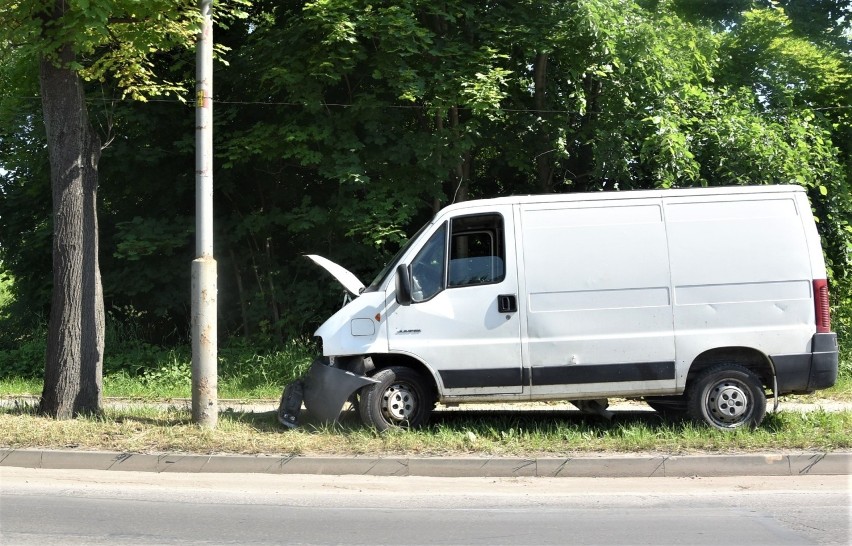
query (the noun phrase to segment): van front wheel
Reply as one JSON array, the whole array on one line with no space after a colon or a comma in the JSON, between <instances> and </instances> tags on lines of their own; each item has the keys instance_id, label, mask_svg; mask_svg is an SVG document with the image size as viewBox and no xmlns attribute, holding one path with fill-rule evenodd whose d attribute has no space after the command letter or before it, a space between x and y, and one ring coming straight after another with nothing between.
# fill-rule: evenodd
<instances>
[{"instance_id":1,"label":"van front wheel","mask_svg":"<svg viewBox=\"0 0 852 546\"><path fill-rule=\"evenodd\" d=\"M736 364L722 364L706 371L698 377L690 389L687 402L688 413L695 421L702 421L717 429L727 430L745 427L755 428L762 422L766 409L766 397L759 378L748 369Z\"/></svg>"},{"instance_id":2,"label":"van front wheel","mask_svg":"<svg viewBox=\"0 0 852 546\"><path fill-rule=\"evenodd\" d=\"M420 427L427 422L434 404L425 380L419 372L406 367L395 366L380 370L372 376L379 383L362 388L359 397L359 410L361 418L365 425L371 425L380 431L395 427L412 428Z\"/></svg>"}]
</instances>

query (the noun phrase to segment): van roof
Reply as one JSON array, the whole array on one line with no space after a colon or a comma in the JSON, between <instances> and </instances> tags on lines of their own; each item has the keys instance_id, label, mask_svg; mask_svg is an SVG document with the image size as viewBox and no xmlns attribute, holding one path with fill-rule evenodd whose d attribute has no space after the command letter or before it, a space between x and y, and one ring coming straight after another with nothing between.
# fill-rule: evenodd
<instances>
[{"instance_id":1,"label":"van roof","mask_svg":"<svg viewBox=\"0 0 852 546\"><path fill-rule=\"evenodd\" d=\"M448 212L483 206L521 204L572 202L606 200L617 199L621 200L628 199L676 197L738 195L804 192L804 188L798 185L763 185L761 186L728 186L697 188L646 190L606 191L583 193L545 194L535 195L518 195L466 201L446 206L441 212Z\"/></svg>"}]
</instances>

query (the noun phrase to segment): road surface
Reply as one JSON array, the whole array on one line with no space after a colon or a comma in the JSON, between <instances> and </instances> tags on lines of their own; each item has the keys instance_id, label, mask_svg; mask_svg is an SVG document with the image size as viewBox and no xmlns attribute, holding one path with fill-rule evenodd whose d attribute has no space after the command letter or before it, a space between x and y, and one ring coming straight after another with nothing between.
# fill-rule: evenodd
<instances>
[{"instance_id":1,"label":"road surface","mask_svg":"<svg viewBox=\"0 0 852 546\"><path fill-rule=\"evenodd\" d=\"M511 478L395 478L344 476L295 476L236 474L181 474L29 469L5 467L0 468L0 544L19 544L360 544L371 545L434 544L533 545L556 544L751 545L850 544L850 476L749 477L745 478Z\"/></svg>"}]
</instances>

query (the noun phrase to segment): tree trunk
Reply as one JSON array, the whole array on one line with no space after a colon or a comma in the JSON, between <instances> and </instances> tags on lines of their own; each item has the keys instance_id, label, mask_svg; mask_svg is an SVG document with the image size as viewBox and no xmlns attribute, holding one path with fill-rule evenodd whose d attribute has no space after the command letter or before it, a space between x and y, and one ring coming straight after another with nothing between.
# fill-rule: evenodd
<instances>
[{"instance_id":1,"label":"tree trunk","mask_svg":"<svg viewBox=\"0 0 852 546\"><path fill-rule=\"evenodd\" d=\"M442 136L444 127L443 118L439 112L435 114L436 125L435 132L440 136ZM441 199L436 195L433 199L433 214L437 214L443 206ZM443 165L443 157L442 150L440 147L437 152L437 163L439 167ZM449 192L443 192L445 196ZM443 183L441 183L442 187Z\"/></svg>"},{"instance_id":2,"label":"tree trunk","mask_svg":"<svg viewBox=\"0 0 852 546\"><path fill-rule=\"evenodd\" d=\"M236 256L232 248L229 248L229 251L234 270L238 295L240 303L241 317L244 337L248 339L250 335L250 331L248 321L248 305L243 284L241 271L238 265Z\"/></svg>"},{"instance_id":3,"label":"tree trunk","mask_svg":"<svg viewBox=\"0 0 852 546\"><path fill-rule=\"evenodd\" d=\"M471 159L469 149L462 156L458 158L452 172L453 178L453 191L450 197L452 203L467 201L468 199L470 183L470 170L469 168ZM457 106L453 106L450 110L450 118L451 126L455 140L459 141L461 137L459 114L459 110Z\"/></svg>"},{"instance_id":4,"label":"tree trunk","mask_svg":"<svg viewBox=\"0 0 852 546\"><path fill-rule=\"evenodd\" d=\"M581 117L577 133L579 144L569 163L576 191L591 191L599 188L594 188L595 160L595 152L593 142L599 118L599 104L603 86L602 81L588 74L584 79L583 86L587 105L585 114Z\"/></svg>"},{"instance_id":5,"label":"tree trunk","mask_svg":"<svg viewBox=\"0 0 852 546\"><path fill-rule=\"evenodd\" d=\"M554 140L551 134L549 121L543 121L550 118L545 113L547 105L546 94L548 53L538 53L534 63L534 102L536 111L536 117L541 120L537 141L535 160L539 186L541 193L549 193L553 192L554 154Z\"/></svg>"},{"instance_id":6,"label":"tree trunk","mask_svg":"<svg viewBox=\"0 0 852 546\"><path fill-rule=\"evenodd\" d=\"M273 263L271 255L271 238L267 237L265 246L267 267L267 277L270 293L270 305L273 316L273 327L279 344L283 344L284 340L284 336L281 324L281 319L273 277Z\"/></svg>"},{"instance_id":7,"label":"tree trunk","mask_svg":"<svg viewBox=\"0 0 852 546\"><path fill-rule=\"evenodd\" d=\"M53 286L44 383L40 411L58 419L99 412L102 404L102 371L104 340L104 306L98 260L98 232L96 208L97 182L97 168L101 150L99 139L92 129L87 112L81 79L74 70L67 68L75 57L70 45L59 49L57 61L42 57L40 64L40 84L50 163L53 206Z\"/></svg>"}]
</instances>

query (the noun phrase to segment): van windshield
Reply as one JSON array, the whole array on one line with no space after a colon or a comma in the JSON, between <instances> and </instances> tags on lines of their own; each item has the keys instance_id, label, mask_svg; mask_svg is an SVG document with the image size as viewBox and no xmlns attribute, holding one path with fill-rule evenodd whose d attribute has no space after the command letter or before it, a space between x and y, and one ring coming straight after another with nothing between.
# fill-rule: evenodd
<instances>
[{"instance_id":1,"label":"van windshield","mask_svg":"<svg viewBox=\"0 0 852 546\"><path fill-rule=\"evenodd\" d=\"M433 222L428 222L423 226L405 243L388 263L384 267L370 284L362 292L370 292L377 291L385 282L388 277L395 269L401 258L412 244L418 239L421 234Z\"/></svg>"}]
</instances>

